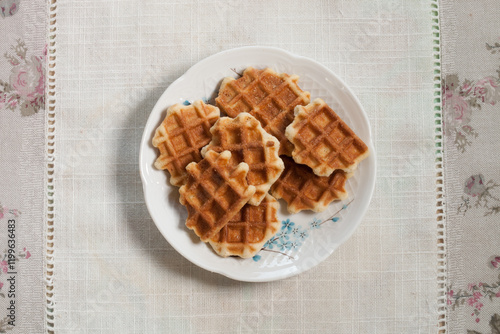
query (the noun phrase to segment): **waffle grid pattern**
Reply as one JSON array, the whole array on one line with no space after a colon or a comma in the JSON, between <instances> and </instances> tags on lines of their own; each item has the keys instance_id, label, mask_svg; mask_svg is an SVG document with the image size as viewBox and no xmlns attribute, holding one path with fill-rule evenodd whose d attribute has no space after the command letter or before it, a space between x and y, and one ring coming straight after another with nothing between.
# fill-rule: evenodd
<instances>
[{"instance_id":1,"label":"waffle grid pattern","mask_svg":"<svg viewBox=\"0 0 500 334\"><path fill-rule=\"evenodd\" d=\"M368 156L368 149L366 145L334 111L321 99L318 99L304 107L298 105L295 119L291 125L287 128L286 133L287 138L294 144L295 148L292 155L296 162L307 165L313 169L314 173L320 176L329 176L334 170L339 169L349 172L355 170L359 162Z\"/></svg>"},{"instance_id":2,"label":"waffle grid pattern","mask_svg":"<svg viewBox=\"0 0 500 334\"><path fill-rule=\"evenodd\" d=\"M259 205L272 185L282 173L284 165L278 154L279 146L278 140L264 131L259 122L254 117L247 113L241 113L234 119L227 117L222 118L211 128L212 136L212 142L202 150L202 155L205 155L207 150L213 150L219 153L225 150L231 151L232 157L232 164L236 165L241 162L247 163L249 167L249 172L247 176L248 184L256 186L256 191L249 203L253 205Z\"/></svg>"},{"instance_id":3,"label":"waffle grid pattern","mask_svg":"<svg viewBox=\"0 0 500 334\"><path fill-rule=\"evenodd\" d=\"M255 191L255 187L247 185L246 177L248 172L248 164L242 163L235 168L230 165L231 154L228 150L220 154L210 150L199 163L192 163L187 166L188 178L186 184L180 188L180 202L188 208L188 218L185 225L191 229L200 237L202 241L206 241L217 233L248 201Z\"/></svg>"},{"instance_id":4,"label":"waffle grid pattern","mask_svg":"<svg viewBox=\"0 0 500 334\"><path fill-rule=\"evenodd\" d=\"M239 113L248 112L260 121L264 129L279 140L280 144L280 154L292 155L293 145L289 142L285 135L285 129L292 122L294 117L293 112L295 106L309 104L310 97L310 93L301 90L297 84L299 77L295 75L291 76L285 73L279 74L268 68L264 70L259 70L249 67L244 72L242 77L236 80L233 78L226 78L221 85L219 95L216 100L218 106L231 117L236 117Z\"/></svg>"},{"instance_id":5,"label":"waffle grid pattern","mask_svg":"<svg viewBox=\"0 0 500 334\"><path fill-rule=\"evenodd\" d=\"M345 187L345 182L351 176L341 171L337 171L328 177L322 177L315 175L309 167L295 163L291 158L283 157L285 165L285 169L281 176L271 188L272 195L279 199L282 198L288 203L288 211L291 213L296 213L302 210L312 210L318 212L323 211L332 201L344 199L348 196Z\"/></svg>"},{"instance_id":6,"label":"waffle grid pattern","mask_svg":"<svg viewBox=\"0 0 500 334\"><path fill-rule=\"evenodd\" d=\"M158 128L153 139L153 145L159 149L160 154L155 163L155 167L159 169L167 169L171 175L170 182L176 186L180 186L184 183L187 176L186 167L190 162L198 162L203 158L200 151L203 146L207 145L211 138L210 128L219 119L219 111L217 107L205 104L201 101L197 101L189 106L184 106L180 104L173 105L168 109L166 118Z\"/></svg>"},{"instance_id":7,"label":"waffle grid pattern","mask_svg":"<svg viewBox=\"0 0 500 334\"><path fill-rule=\"evenodd\" d=\"M219 234L215 236L210 240L210 244L219 255L226 256L237 255L246 258L254 256L260 250L264 243L272 237L277 231L280 224L277 217L278 203L271 195L267 194L259 206L247 204L220 230Z\"/></svg>"}]
</instances>

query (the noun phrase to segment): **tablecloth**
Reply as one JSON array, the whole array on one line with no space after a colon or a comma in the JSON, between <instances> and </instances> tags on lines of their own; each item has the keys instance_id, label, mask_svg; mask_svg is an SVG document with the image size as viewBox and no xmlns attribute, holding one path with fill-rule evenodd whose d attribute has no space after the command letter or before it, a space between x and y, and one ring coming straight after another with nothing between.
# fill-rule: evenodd
<instances>
[{"instance_id":1,"label":"tablecloth","mask_svg":"<svg viewBox=\"0 0 500 334\"><path fill-rule=\"evenodd\" d=\"M47 46L46 33L47 26L46 15L46 3L42 1L25 2L15 1L0 1L0 91L0 332L15 330L19 333L41 333L45 327L45 313L46 301L45 288L45 211L47 195L43 190L47 171L46 158L45 121L46 99L45 95Z\"/></svg>"},{"instance_id":2,"label":"tablecloth","mask_svg":"<svg viewBox=\"0 0 500 334\"><path fill-rule=\"evenodd\" d=\"M2 35L0 73L1 144L0 149L0 224L0 249L5 248L0 270L0 307L5 310L13 298L9 298L9 224L16 223L16 326L0 313L0 331L28 333L180 333L426 333L489 333L498 331L500 289L498 241L499 181L497 149L498 135L499 67L498 7L494 1L310 1L136 1L51 1L0 0ZM353 236L320 265L293 278L267 283L243 283L200 269L182 257L166 242L152 221L145 206L138 169L139 142L149 113L164 89L196 62L220 51L247 45L273 46L314 59L339 75L352 89L368 113L377 155L377 184L368 212Z\"/></svg>"},{"instance_id":3,"label":"tablecloth","mask_svg":"<svg viewBox=\"0 0 500 334\"><path fill-rule=\"evenodd\" d=\"M447 286L446 290L447 312L447 326L450 333L500 333L500 251L499 247L500 217L500 159L497 152L499 147L500 101L500 53L500 24L497 19L500 14L500 8L495 1L464 2L443 1L441 12L442 66L442 94L445 128L445 183L447 222L446 242L447 252Z\"/></svg>"},{"instance_id":4,"label":"tablecloth","mask_svg":"<svg viewBox=\"0 0 500 334\"><path fill-rule=\"evenodd\" d=\"M430 3L372 1L350 2L259 1L255 2L222 1L74 1L58 2L57 15L56 114L55 272L54 277L56 332L100 332L245 333L249 332L370 333L434 332L437 320L435 174L433 95L434 91L432 51L433 45ZM312 270L290 279L262 284L251 284L234 281L198 268L179 255L163 238L151 220L144 203L138 168L139 143L146 120L156 101L169 84L199 60L223 50L246 45L275 46L320 62L342 77L360 99L370 118L378 160L377 187L369 210L357 233L326 261Z\"/></svg>"}]
</instances>

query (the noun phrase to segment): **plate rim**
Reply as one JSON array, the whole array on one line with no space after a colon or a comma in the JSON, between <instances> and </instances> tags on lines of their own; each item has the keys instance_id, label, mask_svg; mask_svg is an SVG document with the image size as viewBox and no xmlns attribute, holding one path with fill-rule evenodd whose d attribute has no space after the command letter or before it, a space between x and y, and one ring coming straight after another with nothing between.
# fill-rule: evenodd
<instances>
[{"instance_id":1,"label":"plate rim","mask_svg":"<svg viewBox=\"0 0 500 334\"><path fill-rule=\"evenodd\" d=\"M352 237L364 218L372 200L376 182L377 169L376 154L373 144L371 126L368 116L362 104L349 86L335 73L324 65L313 59L308 57L297 55L281 48L266 46L243 46L224 50L202 59L194 64L185 72L170 84L165 89L154 105L150 112L144 128L140 143L139 156L139 169L146 207L151 218L162 235L172 248L190 262L201 268L210 272L219 274L234 280L245 282L268 282L275 281L291 277L310 270L324 261L342 244ZM148 145L151 133L145 131L151 121L152 114L167 93L169 88L182 81L190 74L205 63L217 58L225 56L227 54L247 51L248 50L259 50L278 53L286 57L306 62L314 66L319 67L333 77L340 83L360 109L361 115L367 124L367 137L364 142L368 146L370 153L368 159L373 160L373 167L368 169L368 173L373 175L366 181L371 182L366 185L368 192L368 204L364 206L359 214L359 218L349 231L340 239L314 264L302 267L301 270L292 270L289 272L277 274L273 277L253 277L249 279L235 275L228 271L214 270L211 266L190 257L185 251L171 243L153 216L152 202L148 200L147 183L148 183L143 165L144 152Z\"/></svg>"}]
</instances>

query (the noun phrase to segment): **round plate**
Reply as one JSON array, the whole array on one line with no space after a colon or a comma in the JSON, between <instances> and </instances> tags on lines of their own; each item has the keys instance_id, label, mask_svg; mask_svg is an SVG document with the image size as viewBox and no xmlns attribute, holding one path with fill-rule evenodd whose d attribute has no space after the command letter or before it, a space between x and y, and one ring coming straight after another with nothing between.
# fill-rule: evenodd
<instances>
[{"instance_id":1,"label":"round plate","mask_svg":"<svg viewBox=\"0 0 500 334\"><path fill-rule=\"evenodd\" d=\"M337 247L349 238L359 224L368 207L374 188L376 171L375 156L368 118L360 103L345 83L326 67L310 59L294 55L281 49L266 47L242 47L221 52L199 62L169 86L157 102L150 115L142 137L139 163L146 204L153 220L167 241L181 254L191 262L207 270L221 274L236 280L256 282L272 281L292 276L308 270L327 258ZM248 66L259 68L269 67L276 71L299 75L299 87L311 93L311 100L320 97L333 108L336 112L357 134L367 145L371 152L370 156L360 163L353 177L348 180L346 186L349 196L346 200L332 203L324 212L318 213L303 211L294 215L287 213L285 201L280 200L279 220L283 223L276 236L253 258L243 259L234 257L222 258L185 226L188 211L179 202L179 192L177 187L170 185L166 171L157 170L153 165L159 153L151 144L155 130L164 118L168 107L176 103L185 103L200 99L213 103L223 78L229 76L237 77Z\"/></svg>"}]
</instances>

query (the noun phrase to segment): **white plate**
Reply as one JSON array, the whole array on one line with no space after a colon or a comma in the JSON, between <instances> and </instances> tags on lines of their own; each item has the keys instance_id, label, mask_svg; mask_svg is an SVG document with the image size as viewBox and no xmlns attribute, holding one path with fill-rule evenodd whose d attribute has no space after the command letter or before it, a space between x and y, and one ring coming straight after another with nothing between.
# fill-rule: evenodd
<instances>
[{"instance_id":1,"label":"white plate","mask_svg":"<svg viewBox=\"0 0 500 334\"><path fill-rule=\"evenodd\" d=\"M292 276L308 270L327 258L337 247L349 238L361 221L368 207L374 188L376 171L375 156L368 118L361 105L350 89L332 72L322 65L310 59L294 55L280 49L267 47L244 47L225 51L209 57L196 64L167 88L154 107L146 124L141 143L139 165L147 207L158 228L170 244L181 254L193 263L207 270L221 274L236 280L256 282L272 281ZM311 100L319 97L326 101L368 146L371 152L370 156L361 162L354 176L348 180L346 187L350 195L348 199L341 202L334 202L323 213L303 212L292 215L286 212L286 203L280 200L281 208L278 214L283 226L272 244L268 243L254 258L247 259L218 257L208 244L201 242L185 225L187 211L179 202L178 188L170 185L167 179L167 172L155 169L153 165L158 153L151 143L155 130L164 118L166 109L173 104L202 99L212 102L224 77L230 76L237 77L235 71L240 73L248 66L259 68L271 67L274 71L300 75L299 86L311 93Z\"/></svg>"}]
</instances>

